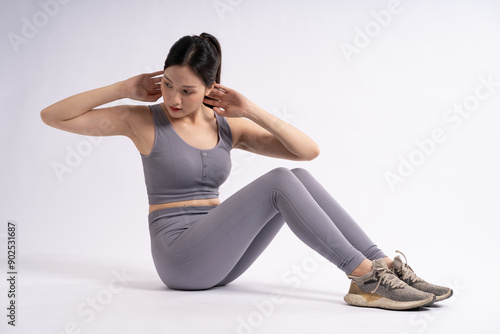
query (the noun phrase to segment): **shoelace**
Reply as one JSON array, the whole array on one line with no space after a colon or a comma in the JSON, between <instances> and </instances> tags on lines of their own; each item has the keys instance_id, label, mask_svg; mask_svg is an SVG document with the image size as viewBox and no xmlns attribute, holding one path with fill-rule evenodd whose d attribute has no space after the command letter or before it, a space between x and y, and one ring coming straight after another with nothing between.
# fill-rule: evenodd
<instances>
[{"instance_id":1,"label":"shoelace","mask_svg":"<svg viewBox=\"0 0 500 334\"><path fill-rule=\"evenodd\" d=\"M382 283L386 283L392 288L396 288L403 287L407 284L401 280L390 270L386 268L380 268L378 271L379 275L380 274L378 282L374 290L369 293L375 293Z\"/></svg>"},{"instance_id":2,"label":"shoelace","mask_svg":"<svg viewBox=\"0 0 500 334\"><path fill-rule=\"evenodd\" d=\"M400 251L396 250L396 254L397 253L401 254L404 258L405 259L405 263L403 263L401 270L402 276L402 280L406 280L408 279L412 281L413 283L417 282L424 281L422 278L418 277L407 263L407 259L405 255Z\"/></svg>"}]
</instances>

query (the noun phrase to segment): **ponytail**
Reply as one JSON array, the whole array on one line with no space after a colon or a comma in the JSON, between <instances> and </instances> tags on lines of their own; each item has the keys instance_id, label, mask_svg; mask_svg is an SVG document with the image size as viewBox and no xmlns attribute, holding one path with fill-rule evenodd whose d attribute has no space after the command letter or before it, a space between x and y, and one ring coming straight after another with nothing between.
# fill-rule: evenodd
<instances>
[{"instance_id":1,"label":"ponytail","mask_svg":"<svg viewBox=\"0 0 500 334\"><path fill-rule=\"evenodd\" d=\"M218 57L218 63L215 80L216 83L220 83L221 75L221 69L222 57L221 48L220 44L216 38L212 35L204 32L199 37L206 41L208 41L213 48L214 48L217 53Z\"/></svg>"}]
</instances>

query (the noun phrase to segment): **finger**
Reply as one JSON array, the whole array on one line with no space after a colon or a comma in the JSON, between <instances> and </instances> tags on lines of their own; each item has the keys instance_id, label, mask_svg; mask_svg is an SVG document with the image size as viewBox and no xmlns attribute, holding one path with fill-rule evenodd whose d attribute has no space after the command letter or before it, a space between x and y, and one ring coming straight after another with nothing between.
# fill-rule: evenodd
<instances>
[{"instance_id":1,"label":"finger","mask_svg":"<svg viewBox=\"0 0 500 334\"><path fill-rule=\"evenodd\" d=\"M149 73L149 74L151 77L155 77L160 75L164 73L164 71L162 70L160 71L158 71Z\"/></svg>"},{"instance_id":2,"label":"finger","mask_svg":"<svg viewBox=\"0 0 500 334\"><path fill-rule=\"evenodd\" d=\"M215 98L218 98L224 96L225 92L219 90L213 89L209 94L208 96Z\"/></svg>"},{"instance_id":3,"label":"finger","mask_svg":"<svg viewBox=\"0 0 500 334\"><path fill-rule=\"evenodd\" d=\"M220 84L216 83L214 87L218 89L219 90L226 91L226 92L230 91L230 88L227 87Z\"/></svg>"},{"instance_id":4,"label":"finger","mask_svg":"<svg viewBox=\"0 0 500 334\"><path fill-rule=\"evenodd\" d=\"M217 100L211 99L207 97L205 97L203 102L212 106L218 107L221 106L221 102Z\"/></svg>"}]
</instances>

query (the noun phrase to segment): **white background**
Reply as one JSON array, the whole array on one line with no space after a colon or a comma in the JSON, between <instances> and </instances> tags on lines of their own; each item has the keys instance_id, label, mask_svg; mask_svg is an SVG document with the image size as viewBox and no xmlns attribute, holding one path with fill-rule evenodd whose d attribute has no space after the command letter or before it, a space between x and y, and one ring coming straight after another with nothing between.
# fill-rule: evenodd
<instances>
[{"instance_id":1,"label":"white background","mask_svg":"<svg viewBox=\"0 0 500 334\"><path fill-rule=\"evenodd\" d=\"M371 1L266 1L262 0L172 1L86 1L1 1L0 8L1 53L0 186L0 242L3 270L6 276L6 236L8 220L18 223L18 327L7 326L6 310L0 313L1 327L17 333L134 333L141 331L164 333L328 333L342 329L390 333L491 332L500 325L496 317L498 262L499 141L500 73L500 3L496 1ZM330 264L319 260L285 227L255 265L229 287L198 293L167 290L156 275L149 249L146 190L139 153L126 137L89 138L50 128L41 121L38 113L45 107L68 96L123 80L136 74L161 70L169 48L181 36L208 32L219 38L223 53L222 84L238 90L269 111L303 130L319 143L322 155L312 162L298 163L271 159L233 151L233 174L222 188L221 200L276 166L307 168L323 183L384 251L393 256L395 248L404 251L416 273L430 281L455 288L453 298L425 311L401 313L348 307L341 299L349 286L344 274ZM109 282L122 270L133 276L117 290L109 291ZM92 320L87 300L94 296L100 304ZM7 306L7 284L2 278L0 302ZM386 174L406 173L391 187ZM292 285L290 271L294 266L306 271L302 276L295 274ZM64 165L71 171L61 174L54 167ZM429 141L436 131L442 133L432 145ZM452 111L462 104L463 115ZM277 290L281 300L271 297Z\"/></svg>"}]
</instances>

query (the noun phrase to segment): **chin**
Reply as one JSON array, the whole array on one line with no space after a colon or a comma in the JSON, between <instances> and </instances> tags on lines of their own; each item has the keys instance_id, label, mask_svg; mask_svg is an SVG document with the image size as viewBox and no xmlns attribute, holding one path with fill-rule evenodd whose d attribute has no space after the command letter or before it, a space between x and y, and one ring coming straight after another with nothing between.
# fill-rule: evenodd
<instances>
[{"instance_id":1,"label":"chin","mask_svg":"<svg viewBox=\"0 0 500 334\"><path fill-rule=\"evenodd\" d=\"M190 114L192 113L190 112L186 112L185 110L177 111L179 112L174 112L171 110L168 111L168 112L171 117L176 118L181 118L186 116Z\"/></svg>"}]
</instances>

